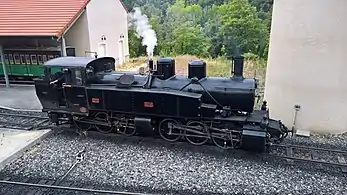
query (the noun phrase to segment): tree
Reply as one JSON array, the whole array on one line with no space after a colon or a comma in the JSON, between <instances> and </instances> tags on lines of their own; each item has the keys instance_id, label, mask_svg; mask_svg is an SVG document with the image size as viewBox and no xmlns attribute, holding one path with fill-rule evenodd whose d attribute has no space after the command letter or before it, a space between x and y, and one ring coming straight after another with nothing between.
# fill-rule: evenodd
<instances>
[{"instance_id":1,"label":"tree","mask_svg":"<svg viewBox=\"0 0 347 195\"><path fill-rule=\"evenodd\" d=\"M172 42L173 48L173 52L176 54L187 54L201 56L205 57L208 56L208 50L207 50L210 44L210 43L208 39L201 30L201 27L198 26L194 27L186 23L183 23L175 29L173 33L174 39L173 44Z\"/></svg>"},{"instance_id":2,"label":"tree","mask_svg":"<svg viewBox=\"0 0 347 195\"><path fill-rule=\"evenodd\" d=\"M136 6L140 6L142 11L149 17L151 24L157 35L157 45L154 52L155 55L165 55L188 54L216 57L233 55L242 51L251 53L266 58L271 24L272 10L272 0L123 0L130 11ZM130 47L132 56L136 56L143 55L144 48L141 44L141 40L132 35L134 31L129 31Z\"/></svg>"},{"instance_id":3,"label":"tree","mask_svg":"<svg viewBox=\"0 0 347 195\"><path fill-rule=\"evenodd\" d=\"M266 26L258 16L255 7L251 6L247 0L233 0L232 2L219 6L218 9L217 17L221 24L220 30L222 31L223 40L229 55L233 55L234 52L240 52L239 50L256 54L260 54L262 48L265 47L264 40L268 35Z\"/></svg>"}]
</instances>

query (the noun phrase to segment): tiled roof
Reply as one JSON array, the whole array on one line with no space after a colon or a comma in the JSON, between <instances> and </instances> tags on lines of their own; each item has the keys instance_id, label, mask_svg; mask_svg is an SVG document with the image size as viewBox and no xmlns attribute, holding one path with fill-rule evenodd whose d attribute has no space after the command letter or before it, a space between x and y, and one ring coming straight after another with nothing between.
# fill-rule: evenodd
<instances>
[{"instance_id":1,"label":"tiled roof","mask_svg":"<svg viewBox=\"0 0 347 195\"><path fill-rule=\"evenodd\" d=\"M63 32L84 9L90 0L0 0L0 36L55 36L59 37Z\"/></svg>"}]
</instances>

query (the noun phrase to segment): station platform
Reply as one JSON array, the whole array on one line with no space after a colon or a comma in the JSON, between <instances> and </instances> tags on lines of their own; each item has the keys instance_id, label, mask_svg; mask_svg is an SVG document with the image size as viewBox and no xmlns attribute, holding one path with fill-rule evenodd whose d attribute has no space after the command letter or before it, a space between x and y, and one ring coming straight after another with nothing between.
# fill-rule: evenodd
<instances>
[{"instance_id":1,"label":"station platform","mask_svg":"<svg viewBox=\"0 0 347 195\"><path fill-rule=\"evenodd\" d=\"M24 110L28 110L41 111L42 107L36 95L35 88L34 86L28 85L21 85L13 84L8 88L7 89L5 84L0 84L0 108L10 109L17 110L15 109Z\"/></svg>"},{"instance_id":2,"label":"station platform","mask_svg":"<svg viewBox=\"0 0 347 195\"><path fill-rule=\"evenodd\" d=\"M17 158L27 150L49 135L52 131L48 129L47 130L33 131L16 130L0 128L0 170L4 168L9 163Z\"/></svg>"}]
</instances>

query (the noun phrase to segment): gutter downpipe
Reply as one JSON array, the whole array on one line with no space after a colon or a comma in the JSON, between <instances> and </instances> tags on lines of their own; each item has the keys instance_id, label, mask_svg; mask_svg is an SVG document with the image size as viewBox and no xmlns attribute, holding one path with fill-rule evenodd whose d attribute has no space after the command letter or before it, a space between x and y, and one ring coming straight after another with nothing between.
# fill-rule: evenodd
<instances>
[{"instance_id":1,"label":"gutter downpipe","mask_svg":"<svg viewBox=\"0 0 347 195\"><path fill-rule=\"evenodd\" d=\"M62 35L56 40L61 42L61 56L67 56L66 51L65 35L67 34L67 33L77 21L84 13L85 13L86 9L85 7L72 22L65 30L62 34Z\"/></svg>"},{"instance_id":2,"label":"gutter downpipe","mask_svg":"<svg viewBox=\"0 0 347 195\"><path fill-rule=\"evenodd\" d=\"M4 54L3 46L1 44L0 47L0 56L2 65L5 78L6 86L8 89L10 86L8 74L5 63Z\"/></svg>"},{"instance_id":3,"label":"gutter downpipe","mask_svg":"<svg viewBox=\"0 0 347 195\"><path fill-rule=\"evenodd\" d=\"M65 38L63 34L61 37L61 56L63 57L67 56L66 47Z\"/></svg>"}]
</instances>

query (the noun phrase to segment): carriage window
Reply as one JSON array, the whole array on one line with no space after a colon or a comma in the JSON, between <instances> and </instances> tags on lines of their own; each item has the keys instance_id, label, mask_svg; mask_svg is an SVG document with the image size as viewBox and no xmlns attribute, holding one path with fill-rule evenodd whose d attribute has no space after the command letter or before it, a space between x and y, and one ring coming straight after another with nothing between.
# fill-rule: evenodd
<instances>
[{"instance_id":1,"label":"carriage window","mask_svg":"<svg viewBox=\"0 0 347 195\"><path fill-rule=\"evenodd\" d=\"M14 62L13 55L11 54L9 54L9 64L14 64Z\"/></svg>"},{"instance_id":2,"label":"carriage window","mask_svg":"<svg viewBox=\"0 0 347 195\"><path fill-rule=\"evenodd\" d=\"M37 55L38 64L42 64L42 56L41 55Z\"/></svg>"},{"instance_id":3,"label":"carriage window","mask_svg":"<svg viewBox=\"0 0 347 195\"><path fill-rule=\"evenodd\" d=\"M5 60L4 58L5 64L8 64L8 55L6 54L4 54L4 56Z\"/></svg>"},{"instance_id":4,"label":"carriage window","mask_svg":"<svg viewBox=\"0 0 347 195\"><path fill-rule=\"evenodd\" d=\"M26 64L31 64L30 59L30 57L27 53L25 56Z\"/></svg>"},{"instance_id":5,"label":"carriage window","mask_svg":"<svg viewBox=\"0 0 347 195\"><path fill-rule=\"evenodd\" d=\"M42 55L43 64L44 63L47 61L47 56L46 55Z\"/></svg>"},{"instance_id":6,"label":"carriage window","mask_svg":"<svg viewBox=\"0 0 347 195\"><path fill-rule=\"evenodd\" d=\"M30 55L32 64L38 65L37 64L37 59L36 55Z\"/></svg>"},{"instance_id":7,"label":"carriage window","mask_svg":"<svg viewBox=\"0 0 347 195\"><path fill-rule=\"evenodd\" d=\"M48 60L54 59L54 56L52 55L48 55Z\"/></svg>"},{"instance_id":8,"label":"carriage window","mask_svg":"<svg viewBox=\"0 0 347 195\"><path fill-rule=\"evenodd\" d=\"M25 57L22 53L20 56L20 60L21 64L26 64L25 59Z\"/></svg>"},{"instance_id":9,"label":"carriage window","mask_svg":"<svg viewBox=\"0 0 347 195\"><path fill-rule=\"evenodd\" d=\"M14 54L14 58L15 64L21 64L21 63L20 59L19 54Z\"/></svg>"}]
</instances>

